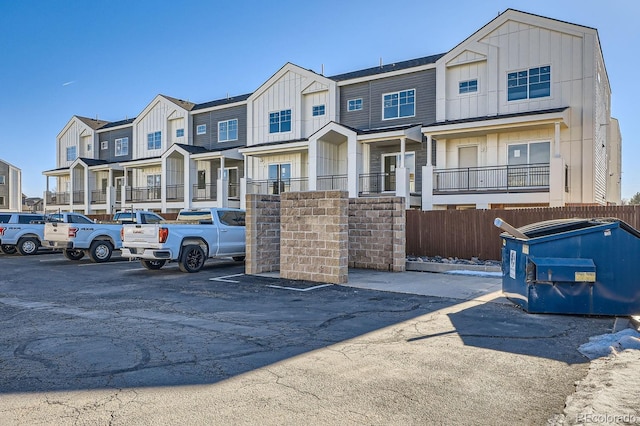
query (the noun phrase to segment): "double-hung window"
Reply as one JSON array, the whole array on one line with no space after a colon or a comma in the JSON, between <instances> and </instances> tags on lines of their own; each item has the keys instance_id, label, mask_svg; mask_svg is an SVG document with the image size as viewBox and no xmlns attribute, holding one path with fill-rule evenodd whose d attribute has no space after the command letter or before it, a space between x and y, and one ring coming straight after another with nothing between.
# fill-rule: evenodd
<instances>
[{"instance_id":1,"label":"double-hung window","mask_svg":"<svg viewBox=\"0 0 640 426\"><path fill-rule=\"evenodd\" d=\"M124 138L115 139L115 156L123 156L128 155L128 137L124 137Z\"/></svg>"},{"instance_id":2,"label":"double-hung window","mask_svg":"<svg viewBox=\"0 0 640 426\"><path fill-rule=\"evenodd\" d=\"M321 116L325 115L325 105L317 105L312 107L312 115L315 116Z\"/></svg>"},{"instance_id":3,"label":"double-hung window","mask_svg":"<svg viewBox=\"0 0 640 426\"><path fill-rule=\"evenodd\" d=\"M357 99L351 99L347 101L347 110L350 111L355 111L362 110L363 108L363 101L362 97Z\"/></svg>"},{"instance_id":4,"label":"double-hung window","mask_svg":"<svg viewBox=\"0 0 640 426\"><path fill-rule=\"evenodd\" d=\"M530 68L526 70L511 72L507 74L508 101L537 98L550 96L550 66L544 66L542 67Z\"/></svg>"},{"instance_id":5,"label":"double-hung window","mask_svg":"<svg viewBox=\"0 0 640 426\"><path fill-rule=\"evenodd\" d=\"M274 112L269 114L269 133L278 133L287 132L291 131L291 109Z\"/></svg>"},{"instance_id":6,"label":"double-hung window","mask_svg":"<svg viewBox=\"0 0 640 426\"><path fill-rule=\"evenodd\" d=\"M206 134L207 128L206 124L201 124L203 125L198 125L196 129L196 134L199 135Z\"/></svg>"},{"instance_id":7,"label":"double-hung window","mask_svg":"<svg viewBox=\"0 0 640 426\"><path fill-rule=\"evenodd\" d=\"M147 136L147 147L149 150L160 149L161 147L161 131L156 131L158 132L149 133Z\"/></svg>"},{"instance_id":8,"label":"double-hung window","mask_svg":"<svg viewBox=\"0 0 640 426\"><path fill-rule=\"evenodd\" d=\"M383 94L383 120L415 116L415 89L410 90L408 90L392 93Z\"/></svg>"},{"instance_id":9,"label":"double-hung window","mask_svg":"<svg viewBox=\"0 0 640 426\"><path fill-rule=\"evenodd\" d=\"M459 82L459 94L464 94L468 93L477 92L478 90L478 82L477 78L472 80L464 81Z\"/></svg>"},{"instance_id":10,"label":"double-hung window","mask_svg":"<svg viewBox=\"0 0 640 426\"><path fill-rule=\"evenodd\" d=\"M72 161L76 159L77 157L77 150L76 146L66 147L66 160L68 161Z\"/></svg>"},{"instance_id":11,"label":"double-hung window","mask_svg":"<svg viewBox=\"0 0 640 426\"><path fill-rule=\"evenodd\" d=\"M218 142L233 141L238 139L238 119L230 119L232 120L222 121L218 122Z\"/></svg>"}]
</instances>

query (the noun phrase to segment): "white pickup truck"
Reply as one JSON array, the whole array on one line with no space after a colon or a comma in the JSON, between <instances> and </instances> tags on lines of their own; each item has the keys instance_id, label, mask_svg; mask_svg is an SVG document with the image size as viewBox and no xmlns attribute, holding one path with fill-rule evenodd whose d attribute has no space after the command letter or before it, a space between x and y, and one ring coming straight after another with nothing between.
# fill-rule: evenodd
<instances>
[{"instance_id":1,"label":"white pickup truck","mask_svg":"<svg viewBox=\"0 0 640 426\"><path fill-rule=\"evenodd\" d=\"M13 255L16 251L22 255L31 255L36 253L38 249L42 244L45 218L44 214L26 213L0 213L0 252Z\"/></svg>"},{"instance_id":2,"label":"white pickup truck","mask_svg":"<svg viewBox=\"0 0 640 426\"><path fill-rule=\"evenodd\" d=\"M44 239L43 246L62 250L66 258L72 260L80 260L86 253L94 263L106 262L111 258L113 250L122 248L121 231L122 223L156 223L164 220L162 217L152 212L144 211L136 211L122 215L116 214L113 223L97 223L83 215L75 213L63 213L52 217L59 220L44 224Z\"/></svg>"},{"instance_id":3,"label":"white pickup truck","mask_svg":"<svg viewBox=\"0 0 640 426\"><path fill-rule=\"evenodd\" d=\"M180 211L175 222L149 225L139 224L127 224L122 227L122 256L132 259L139 259L145 268L153 270L159 269L168 261L177 261L182 272L198 272L203 266L207 258L231 257L237 261L242 261L245 257L246 238L245 233L245 211L237 209L216 208L185 210Z\"/></svg>"}]
</instances>

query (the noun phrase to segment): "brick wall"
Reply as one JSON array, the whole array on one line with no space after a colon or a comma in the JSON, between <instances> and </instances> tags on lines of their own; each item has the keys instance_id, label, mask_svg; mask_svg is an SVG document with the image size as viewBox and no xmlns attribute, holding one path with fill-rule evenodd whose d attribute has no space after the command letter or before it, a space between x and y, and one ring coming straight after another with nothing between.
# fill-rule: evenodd
<instances>
[{"instance_id":1,"label":"brick wall","mask_svg":"<svg viewBox=\"0 0 640 426\"><path fill-rule=\"evenodd\" d=\"M358 198L349 200L349 248L348 267L400 272L405 270L405 263L406 221L404 197L378 197L376 198Z\"/></svg>"},{"instance_id":2,"label":"brick wall","mask_svg":"<svg viewBox=\"0 0 640 426\"><path fill-rule=\"evenodd\" d=\"M257 274L267 272L278 271L280 266L280 196L273 195L248 194L246 200L246 253L245 270L247 274Z\"/></svg>"},{"instance_id":3,"label":"brick wall","mask_svg":"<svg viewBox=\"0 0 640 426\"><path fill-rule=\"evenodd\" d=\"M285 278L339 284L346 283L348 276L348 216L349 200L347 191L312 191L308 192L286 192L281 195L280 277Z\"/></svg>"}]
</instances>

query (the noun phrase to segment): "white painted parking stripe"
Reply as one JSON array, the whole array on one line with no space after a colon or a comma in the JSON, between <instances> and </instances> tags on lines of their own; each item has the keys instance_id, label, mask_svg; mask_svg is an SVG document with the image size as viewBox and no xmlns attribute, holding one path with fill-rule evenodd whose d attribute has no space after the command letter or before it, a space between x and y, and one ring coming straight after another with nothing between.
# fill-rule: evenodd
<instances>
[{"instance_id":1,"label":"white painted parking stripe","mask_svg":"<svg viewBox=\"0 0 640 426\"><path fill-rule=\"evenodd\" d=\"M226 279L228 278L246 275L243 273L239 273L241 274L236 274L219 277L208 279L211 281L216 281L234 283L239 283L239 281L234 280L230 280Z\"/></svg>"},{"instance_id":2,"label":"white painted parking stripe","mask_svg":"<svg viewBox=\"0 0 640 426\"><path fill-rule=\"evenodd\" d=\"M303 289L282 286L272 285L268 285L267 287L275 288L280 289L284 289L288 290L304 292L313 290L325 287L331 286L334 284L323 284L325 285L320 285Z\"/></svg>"}]
</instances>

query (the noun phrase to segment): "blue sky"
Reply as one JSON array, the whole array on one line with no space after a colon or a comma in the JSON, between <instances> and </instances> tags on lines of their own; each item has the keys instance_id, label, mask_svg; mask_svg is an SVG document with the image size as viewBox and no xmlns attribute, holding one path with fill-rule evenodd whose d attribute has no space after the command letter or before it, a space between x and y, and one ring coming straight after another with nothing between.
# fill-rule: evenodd
<instances>
[{"instance_id":1,"label":"blue sky","mask_svg":"<svg viewBox=\"0 0 640 426\"><path fill-rule=\"evenodd\" d=\"M312 2L283 0L276 2L236 0L232 2L187 0L178 2L139 0L81 0L25 0L0 3L0 158L23 170L23 192L29 196L42 196L46 181L42 171L55 168L55 143L57 135L73 115L116 121L137 116L158 93L199 103L252 92L288 61L320 73L323 65L326 76L379 65L380 58L387 63L447 52L508 7L598 29L612 90L612 115L620 120L623 143L622 197L627 199L640 190L640 170L636 160L640 151L636 138L640 133L640 121L637 117L637 50L640 40L637 18L640 14L640 2L636 0L535 0L500 0L441 2L422 0L351 0Z\"/></svg>"}]
</instances>

